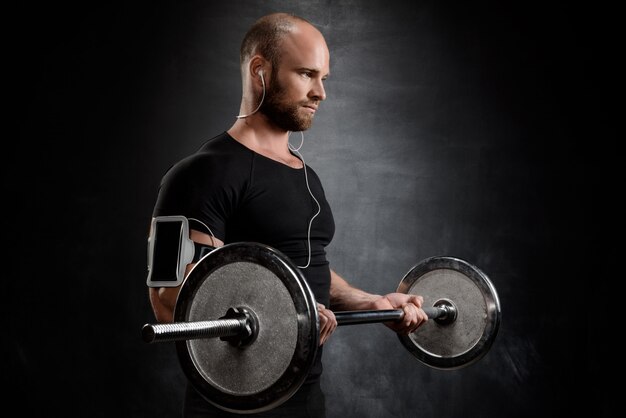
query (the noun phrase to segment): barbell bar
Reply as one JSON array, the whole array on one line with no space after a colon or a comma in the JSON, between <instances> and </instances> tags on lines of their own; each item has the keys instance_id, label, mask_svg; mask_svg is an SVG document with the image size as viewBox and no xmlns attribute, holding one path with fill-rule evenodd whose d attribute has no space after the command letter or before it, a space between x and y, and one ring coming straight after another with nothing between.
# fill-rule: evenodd
<instances>
[{"instance_id":1,"label":"barbell bar","mask_svg":"<svg viewBox=\"0 0 626 418\"><path fill-rule=\"evenodd\" d=\"M243 341L235 345L242 346L248 345L245 340L253 337L251 329L259 328L258 320L248 309L248 314L244 313L240 315L232 316L227 315L223 318L213 320L189 322L158 324L145 324L142 329L142 338L146 343L161 342L166 342L204 338L233 337ZM404 311L400 309L391 309L389 310L370 310L338 311L334 313L338 326L360 324L377 323L402 320L404 316ZM456 309L450 302L439 306L425 307L423 309L429 319L438 320L440 324L452 323L456 317ZM246 308L234 308L244 310Z\"/></svg>"}]
</instances>

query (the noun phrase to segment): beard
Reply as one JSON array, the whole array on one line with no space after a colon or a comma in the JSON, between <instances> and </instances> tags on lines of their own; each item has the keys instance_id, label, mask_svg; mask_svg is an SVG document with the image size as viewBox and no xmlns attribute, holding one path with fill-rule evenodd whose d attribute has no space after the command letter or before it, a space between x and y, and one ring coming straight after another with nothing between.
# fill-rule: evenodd
<instances>
[{"instance_id":1,"label":"beard","mask_svg":"<svg viewBox=\"0 0 626 418\"><path fill-rule=\"evenodd\" d=\"M298 112L304 104L310 103L307 101L296 103L288 102L285 98L285 90L276 77L273 82L266 91L265 99L259 111L266 116L275 124L280 128L289 131L303 131L311 128L314 114L306 114L304 115Z\"/></svg>"}]
</instances>

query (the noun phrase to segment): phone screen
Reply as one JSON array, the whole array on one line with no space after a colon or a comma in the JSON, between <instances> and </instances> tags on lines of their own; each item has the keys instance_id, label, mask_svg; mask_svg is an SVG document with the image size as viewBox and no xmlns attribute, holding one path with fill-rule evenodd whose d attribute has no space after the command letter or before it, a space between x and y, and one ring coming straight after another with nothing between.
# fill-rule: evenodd
<instances>
[{"instance_id":1,"label":"phone screen","mask_svg":"<svg viewBox=\"0 0 626 418\"><path fill-rule=\"evenodd\" d=\"M153 238L154 244L152 263L152 268L150 274L150 281L155 282L176 282L178 279L178 273L180 254L181 236L183 232L183 221L169 221L167 222L158 222L154 224Z\"/></svg>"}]
</instances>

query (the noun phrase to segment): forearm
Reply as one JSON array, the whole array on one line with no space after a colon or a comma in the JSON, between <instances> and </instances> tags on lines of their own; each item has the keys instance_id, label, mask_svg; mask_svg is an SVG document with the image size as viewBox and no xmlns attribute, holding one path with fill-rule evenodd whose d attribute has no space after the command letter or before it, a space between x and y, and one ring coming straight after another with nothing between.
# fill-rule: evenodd
<instances>
[{"instance_id":1,"label":"forearm","mask_svg":"<svg viewBox=\"0 0 626 418\"><path fill-rule=\"evenodd\" d=\"M176 298L178 297L179 287L153 287L149 289L150 303L154 316L158 322L174 322L174 310L176 307Z\"/></svg>"},{"instance_id":2,"label":"forearm","mask_svg":"<svg viewBox=\"0 0 626 418\"><path fill-rule=\"evenodd\" d=\"M426 315L420 308L423 302L422 296L395 292L384 295L372 294L356 288L352 286L335 272L331 270L331 279L330 296L331 310L336 311L373 310L398 309L402 309L404 313L402 320L386 322L385 325L400 334L407 335L415 330L428 319Z\"/></svg>"},{"instance_id":3,"label":"forearm","mask_svg":"<svg viewBox=\"0 0 626 418\"><path fill-rule=\"evenodd\" d=\"M351 285L339 275L331 269L331 278L330 295L331 309L336 311L351 310L363 310L372 309L372 307L376 301L381 299L382 295L373 294L366 292Z\"/></svg>"}]
</instances>

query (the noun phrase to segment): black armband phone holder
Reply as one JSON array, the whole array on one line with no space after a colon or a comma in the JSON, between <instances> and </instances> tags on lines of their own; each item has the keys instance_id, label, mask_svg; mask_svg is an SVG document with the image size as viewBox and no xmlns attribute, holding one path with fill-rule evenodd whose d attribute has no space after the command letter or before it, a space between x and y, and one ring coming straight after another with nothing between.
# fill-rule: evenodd
<instances>
[{"instance_id":1,"label":"black armband phone holder","mask_svg":"<svg viewBox=\"0 0 626 418\"><path fill-rule=\"evenodd\" d=\"M195 250L193 242L189 237L189 227L187 218L183 216L159 216L152 219L151 232L148 242L148 269L147 286L152 287L175 287L180 285L183 281L187 264L192 262Z\"/></svg>"},{"instance_id":2,"label":"black armband phone holder","mask_svg":"<svg viewBox=\"0 0 626 418\"><path fill-rule=\"evenodd\" d=\"M187 265L191 263L195 263L212 251L215 247L194 242L189 237L189 220L184 216L172 215L174 216L160 216L152 219L151 232L148 242L148 269L147 286L152 287L177 287L183 282Z\"/></svg>"},{"instance_id":3,"label":"black armband phone holder","mask_svg":"<svg viewBox=\"0 0 626 418\"><path fill-rule=\"evenodd\" d=\"M211 246L203 244L193 241L194 249L195 249L193 259L192 258L192 263L196 263L200 260L206 255L213 251L216 247Z\"/></svg>"},{"instance_id":4,"label":"black armband phone holder","mask_svg":"<svg viewBox=\"0 0 626 418\"><path fill-rule=\"evenodd\" d=\"M189 220L184 216L172 215L174 216L161 216L153 218L151 228L151 234L148 240L148 269L147 286L152 287L177 287L183 282L187 265L191 263L195 263L212 251L215 247L194 242L189 237Z\"/></svg>"}]
</instances>

